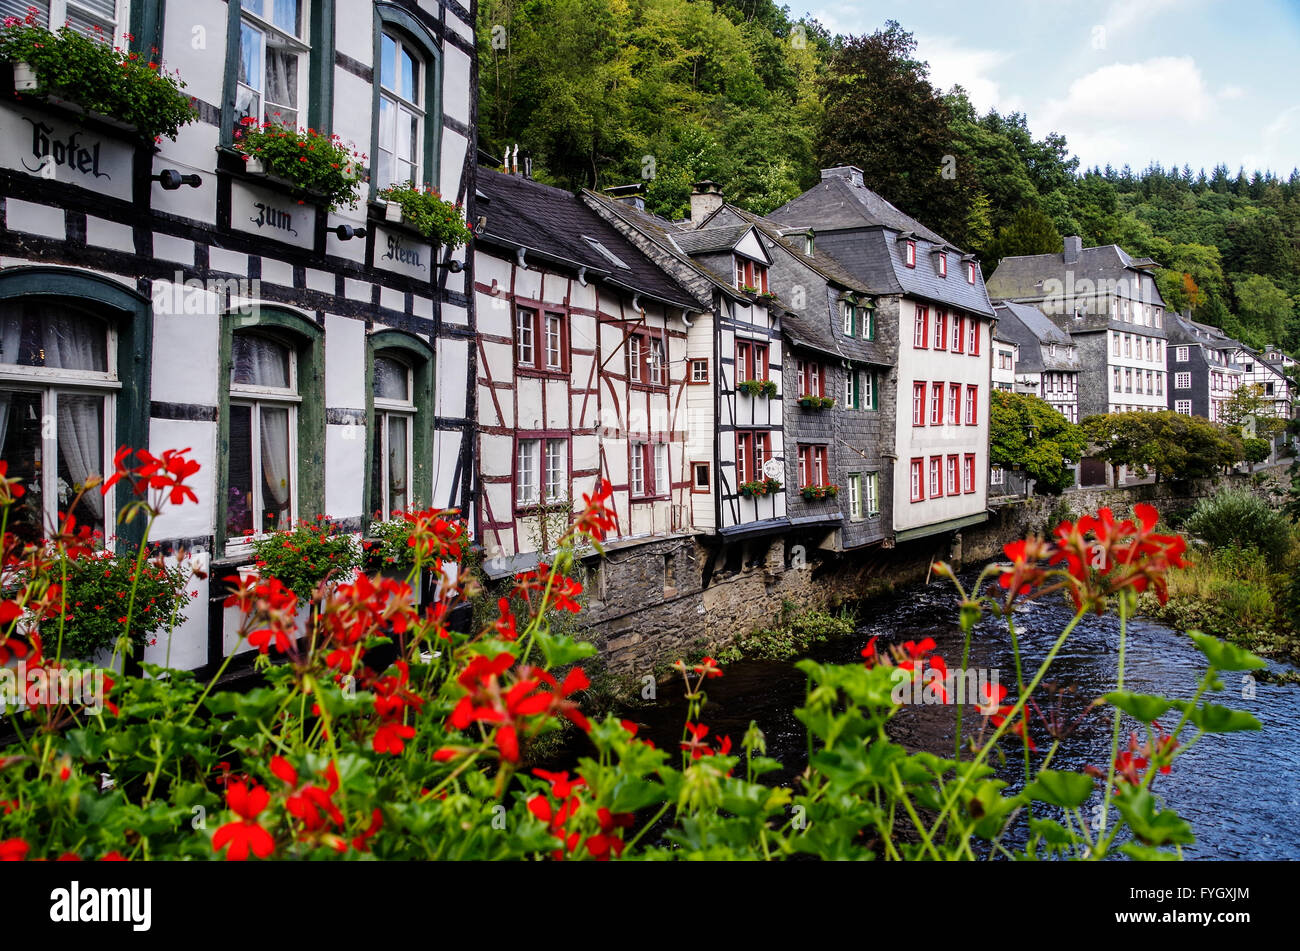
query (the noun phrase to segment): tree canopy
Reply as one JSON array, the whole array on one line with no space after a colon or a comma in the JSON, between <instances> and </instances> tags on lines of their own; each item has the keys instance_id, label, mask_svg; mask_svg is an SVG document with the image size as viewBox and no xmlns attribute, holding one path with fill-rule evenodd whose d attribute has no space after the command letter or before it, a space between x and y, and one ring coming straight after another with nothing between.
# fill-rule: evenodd
<instances>
[{"instance_id":1,"label":"tree canopy","mask_svg":"<svg viewBox=\"0 0 1300 951\"><path fill-rule=\"evenodd\" d=\"M978 254L988 274L1003 255L1060 249L1060 235L1079 235L1087 246L1113 244L1162 264L1156 280L1168 304L1259 348L1268 343L1300 350L1300 171L1193 170L1185 165L1082 169L1064 137L1054 132L1036 140L1023 113L977 112L961 87L935 88L911 33L892 19L865 36L833 36L810 15L797 19L772 0L484 0L479 6L479 146L493 156L518 143L541 180L574 189L644 182L648 210L676 219L687 213L691 183L707 177L722 183L727 199L764 214L819 181L819 168L850 163L863 169L866 184L953 243Z\"/></svg>"},{"instance_id":2,"label":"tree canopy","mask_svg":"<svg viewBox=\"0 0 1300 951\"><path fill-rule=\"evenodd\" d=\"M1073 472L1070 466L1082 459L1086 446L1086 439L1081 428L1067 419L1045 401L1031 394L994 391L991 399L990 422L990 460L992 465L1007 468L1021 464L1028 478L1035 480L1037 492L1058 493L1073 484Z\"/></svg>"},{"instance_id":3,"label":"tree canopy","mask_svg":"<svg viewBox=\"0 0 1300 951\"><path fill-rule=\"evenodd\" d=\"M1086 418L1080 424L1091 446L1089 454L1106 461L1116 469L1125 465L1140 479L1154 473L1157 481L1164 480L1209 477L1244 459L1245 453L1241 438L1234 433L1203 418L1169 411L1093 415Z\"/></svg>"}]
</instances>

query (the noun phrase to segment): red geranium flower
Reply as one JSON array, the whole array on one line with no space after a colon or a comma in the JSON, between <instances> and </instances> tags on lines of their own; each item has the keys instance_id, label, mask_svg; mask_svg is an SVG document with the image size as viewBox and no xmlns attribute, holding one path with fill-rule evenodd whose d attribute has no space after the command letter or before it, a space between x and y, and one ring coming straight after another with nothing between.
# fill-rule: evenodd
<instances>
[{"instance_id":1,"label":"red geranium flower","mask_svg":"<svg viewBox=\"0 0 1300 951\"><path fill-rule=\"evenodd\" d=\"M232 782L226 787L227 807L242 818L224 825L216 831L212 841L214 851L220 851L228 845L226 860L237 861L246 860L250 851L260 858L267 858L274 850L274 841L270 833L257 822L257 818L269 803L269 793L260 785L254 784L251 789L243 782Z\"/></svg>"}]
</instances>

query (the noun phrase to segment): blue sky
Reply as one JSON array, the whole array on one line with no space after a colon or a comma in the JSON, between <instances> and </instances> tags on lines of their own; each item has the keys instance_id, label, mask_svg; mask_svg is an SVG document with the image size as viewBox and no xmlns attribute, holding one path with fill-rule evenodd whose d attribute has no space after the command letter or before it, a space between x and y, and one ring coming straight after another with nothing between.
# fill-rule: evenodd
<instances>
[{"instance_id":1,"label":"blue sky","mask_svg":"<svg viewBox=\"0 0 1300 951\"><path fill-rule=\"evenodd\" d=\"M835 33L870 34L892 17L918 39L918 57L931 65L931 81L942 90L961 83L981 113L991 107L1025 112L1035 137L1060 131L1085 167L1130 164L1137 171L1152 161L1209 170L1217 163L1273 170L1284 176L1300 165L1300 0L956 0L915 0L904 4L872 0L787 0L796 16L805 8Z\"/></svg>"}]
</instances>

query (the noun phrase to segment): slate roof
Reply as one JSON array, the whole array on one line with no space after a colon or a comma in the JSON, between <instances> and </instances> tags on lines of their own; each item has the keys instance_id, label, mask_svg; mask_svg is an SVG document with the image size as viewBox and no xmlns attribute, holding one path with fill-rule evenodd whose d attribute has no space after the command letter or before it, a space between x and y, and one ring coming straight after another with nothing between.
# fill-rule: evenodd
<instances>
[{"instance_id":1,"label":"slate roof","mask_svg":"<svg viewBox=\"0 0 1300 951\"><path fill-rule=\"evenodd\" d=\"M478 170L479 211L487 218L487 229L478 235L477 241L514 250L524 247L533 256L575 268L586 267L589 278L656 298L671 305L697 310L702 304L684 290L620 233L574 194L516 175L508 175L484 168ZM612 260L600 251L593 241L618 259Z\"/></svg>"},{"instance_id":2,"label":"slate roof","mask_svg":"<svg viewBox=\"0 0 1300 951\"><path fill-rule=\"evenodd\" d=\"M977 261L975 283L966 280L966 264L972 258L874 192L843 177L832 175L766 217L784 228L805 230L811 227L817 236L832 232L854 232L852 241L836 240L829 252L843 267L868 282L877 293L904 294L992 318L993 310ZM939 276L935 251L942 249L948 256L947 276ZM916 265L908 268L905 257L908 238L916 241Z\"/></svg>"},{"instance_id":3,"label":"slate roof","mask_svg":"<svg viewBox=\"0 0 1300 951\"><path fill-rule=\"evenodd\" d=\"M749 225L732 225L734 226L709 227L698 230L679 230L673 233L673 241L686 253L692 255L732 250L749 229Z\"/></svg>"},{"instance_id":4,"label":"slate roof","mask_svg":"<svg viewBox=\"0 0 1300 951\"><path fill-rule=\"evenodd\" d=\"M887 291L874 288L866 281L856 276L825 250L818 247L814 239L813 255L804 254L804 231L783 229L761 216L730 205L725 205L719 209L754 225L762 233L769 251L773 242L779 243L786 252L800 263L832 283L854 292L866 294L879 294Z\"/></svg>"},{"instance_id":5,"label":"slate roof","mask_svg":"<svg viewBox=\"0 0 1300 951\"><path fill-rule=\"evenodd\" d=\"M832 175L769 214L769 219L796 227L835 230L861 227L865 224L882 226L896 231L913 233L928 242L946 244L944 239L867 187L852 184L847 178Z\"/></svg>"},{"instance_id":6,"label":"slate roof","mask_svg":"<svg viewBox=\"0 0 1300 951\"><path fill-rule=\"evenodd\" d=\"M689 222L676 223L588 189L584 189L582 193L587 202L597 202L604 211L617 217L655 243L680 264L690 269L730 296L736 299L747 299L731 282L734 276L722 275L694 260L677 241L683 234L690 233Z\"/></svg>"},{"instance_id":7,"label":"slate roof","mask_svg":"<svg viewBox=\"0 0 1300 951\"><path fill-rule=\"evenodd\" d=\"M1000 301L994 303L998 321L996 335L1000 338L1019 345L1020 353L1016 366L1017 371L1041 372L1045 370L1078 372L1081 368L1076 350L1073 360L1068 357L1069 349L1060 351L1055 359L1049 356L1051 344L1067 348L1075 345L1072 338L1033 306Z\"/></svg>"},{"instance_id":8,"label":"slate roof","mask_svg":"<svg viewBox=\"0 0 1300 951\"><path fill-rule=\"evenodd\" d=\"M1078 262L1070 265L1065 264L1063 252L1035 255L1012 256L1003 259L987 282L989 294L995 298L1021 300L1042 299L1045 295L1043 282L1052 278L1067 284L1066 277L1069 271L1075 286L1085 279L1096 284L1099 280L1132 281L1136 275L1149 274L1145 268L1137 265L1148 263L1149 259L1135 260L1116 244L1081 249ZM1137 283L1142 302L1166 306L1153 280Z\"/></svg>"}]
</instances>

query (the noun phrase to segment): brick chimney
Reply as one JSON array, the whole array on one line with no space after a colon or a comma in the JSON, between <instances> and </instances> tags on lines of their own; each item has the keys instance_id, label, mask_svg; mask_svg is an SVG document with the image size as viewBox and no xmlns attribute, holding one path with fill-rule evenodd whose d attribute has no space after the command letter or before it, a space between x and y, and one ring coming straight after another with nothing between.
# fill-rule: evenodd
<instances>
[{"instance_id":1,"label":"brick chimney","mask_svg":"<svg viewBox=\"0 0 1300 951\"><path fill-rule=\"evenodd\" d=\"M1067 265L1073 265L1078 263L1080 259L1082 247L1082 240L1080 236L1069 236L1064 238L1063 243L1063 263Z\"/></svg>"},{"instance_id":2,"label":"brick chimney","mask_svg":"<svg viewBox=\"0 0 1300 951\"><path fill-rule=\"evenodd\" d=\"M709 180L704 180L695 183L690 198L690 218L694 227L699 227L705 218L723 205L724 201L721 186L716 182Z\"/></svg>"}]
</instances>

